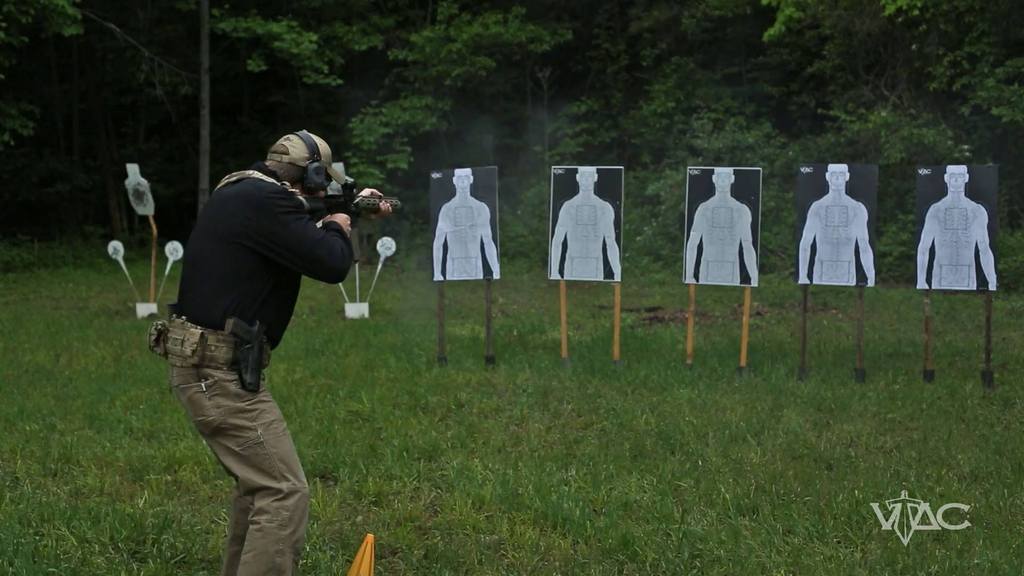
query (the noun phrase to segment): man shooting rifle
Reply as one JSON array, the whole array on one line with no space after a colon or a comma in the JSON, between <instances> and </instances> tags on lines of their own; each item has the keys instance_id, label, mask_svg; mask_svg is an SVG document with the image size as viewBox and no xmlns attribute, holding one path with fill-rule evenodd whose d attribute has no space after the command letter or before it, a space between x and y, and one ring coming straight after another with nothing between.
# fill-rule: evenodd
<instances>
[{"instance_id":1,"label":"man shooting rifle","mask_svg":"<svg viewBox=\"0 0 1024 576\"><path fill-rule=\"evenodd\" d=\"M362 216L379 214L385 204L391 212L397 212L401 207L400 201L396 198L377 195L369 195L357 194L357 186L354 180L341 172L329 187L325 195L317 197L300 197L310 215L317 219L321 219L328 215L340 213L348 215L353 222Z\"/></svg>"},{"instance_id":2,"label":"man shooting rifle","mask_svg":"<svg viewBox=\"0 0 1024 576\"><path fill-rule=\"evenodd\" d=\"M323 198L332 179L345 183L344 177L331 167L331 150L321 138L304 130L281 137L270 149L265 161L224 177L201 213L185 250L178 302L169 321L153 324L149 347L169 360L171 388L196 428L230 476L235 479L222 575L293 575L303 547L308 513L308 484L282 414L266 386L262 371L270 362L269 349L279 345L293 312L303 275L328 283L342 283L352 265L351 218L371 203L379 215L391 214L391 203L376 190L364 189L346 203L328 207ZM310 215L314 205L323 210L318 220Z\"/></svg>"}]
</instances>

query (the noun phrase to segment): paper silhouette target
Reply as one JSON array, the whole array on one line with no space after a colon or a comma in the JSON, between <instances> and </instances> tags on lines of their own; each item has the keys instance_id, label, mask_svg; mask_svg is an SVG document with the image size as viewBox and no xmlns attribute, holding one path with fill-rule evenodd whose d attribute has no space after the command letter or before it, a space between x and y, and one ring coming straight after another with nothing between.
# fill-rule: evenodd
<instances>
[{"instance_id":1,"label":"paper silhouette target","mask_svg":"<svg viewBox=\"0 0 1024 576\"><path fill-rule=\"evenodd\" d=\"M153 199L151 194L149 182L141 176L139 164L134 163L126 163L127 177L124 182L129 199L132 206L136 213L141 216L150 216L154 214L155 207Z\"/></svg>"},{"instance_id":2,"label":"paper silhouette target","mask_svg":"<svg viewBox=\"0 0 1024 576\"><path fill-rule=\"evenodd\" d=\"M998 168L993 165L945 165L918 167L916 202L919 234L917 253L917 288L922 289L951 290L996 290L997 280L994 245L998 228L997 213Z\"/></svg>"},{"instance_id":3,"label":"paper silhouette target","mask_svg":"<svg viewBox=\"0 0 1024 576\"><path fill-rule=\"evenodd\" d=\"M758 264L761 182L761 169L740 167L688 167L687 172L684 272L684 283L737 286L758 286Z\"/></svg>"},{"instance_id":4,"label":"paper silhouette target","mask_svg":"<svg viewBox=\"0 0 1024 576\"><path fill-rule=\"evenodd\" d=\"M829 164L804 164L799 167L797 179L796 206L797 210L796 235L798 243L796 275L797 282L801 284L848 286L875 286L874 244L877 206L878 167L874 165L833 163Z\"/></svg>"},{"instance_id":5,"label":"paper silhouette target","mask_svg":"<svg viewBox=\"0 0 1024 576\"><path fill-rule=\"evenodd\" d=\"M558 280L602 281L621 282L622 215L624 187L624 169L620 166L557 166L552 168L551 183L551 204L549 268L549 279Z\"/></svg>"},{"instance_id":6,"label":"paper silhouette target","mask_svg":"<svg viewBox=\"0 0 1024 576\"><path fill-rule=\"evenodd\" d=\"M500 279L500 269L498 243L498 190L497 167L484 167L435 171L431 173L430 197L432 228L434 237L433 248L433 277L434 281Z\"/></svg>"}]
</instances>

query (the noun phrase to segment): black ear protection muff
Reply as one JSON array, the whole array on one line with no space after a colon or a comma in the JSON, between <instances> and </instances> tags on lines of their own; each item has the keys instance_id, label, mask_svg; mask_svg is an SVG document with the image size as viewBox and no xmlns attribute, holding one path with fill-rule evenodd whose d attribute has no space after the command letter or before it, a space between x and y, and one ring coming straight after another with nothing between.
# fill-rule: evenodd
<instances>
[{"instance_id":1,"label":"black ear protection muff","mask_svg":"<svg viewBox=\"0 0 1024 576\"><path fill-rule=\"evenodd\" d=\"M318 145L309 133L305 130L301 130L295 133L304 143L309 153L310 158L305 167L303 186L304 190L308 193L313 193L328 189L329 181L326 170L322 163L322 159Z\"/></svg>"}]
</instances>

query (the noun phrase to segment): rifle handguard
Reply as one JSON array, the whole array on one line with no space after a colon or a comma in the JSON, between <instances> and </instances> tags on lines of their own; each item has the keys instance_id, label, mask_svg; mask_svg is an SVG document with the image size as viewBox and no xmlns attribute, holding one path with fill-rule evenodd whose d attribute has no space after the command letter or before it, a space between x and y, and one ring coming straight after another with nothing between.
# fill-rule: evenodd
<instances>
[{"instance_id":1,"label":"rifle handguard","mask_svg":"<svg viewBox=\"0 0 1024 576\"><path fill-rule=\"evenodd\" d=\"M316 219L320 219L330 214L343 213L354 219L364 216L379 213L383 201L390 205L393 212L401 210L401 203L397 198L389 197L378 197L357 196L353 198L348 198L344 195L328 195L321 198L313 197L301 197L309 214Z\"/></svg>"}]
</instances>

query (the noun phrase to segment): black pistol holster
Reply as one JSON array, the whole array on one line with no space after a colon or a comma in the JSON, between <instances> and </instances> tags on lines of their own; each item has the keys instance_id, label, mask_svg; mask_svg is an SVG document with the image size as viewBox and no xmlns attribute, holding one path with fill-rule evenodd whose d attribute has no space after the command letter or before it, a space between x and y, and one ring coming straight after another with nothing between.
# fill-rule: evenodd
<instances>
[{"instance_id":1,"label":"black pistol holster","mask_svg":"<svg viewBox=\"0 0 1024 576\"><path fill-rule=\"evenodd\" d=\"M227 320L224 331L233 335L236 340L235 352L236 368L243 389L253 393L259 392L262 386L262 370L264 366L264 359L266 343L264 336L265 327L257 321L251 326L238 318L232 317Z\"/></svg>"}]
</instances>

